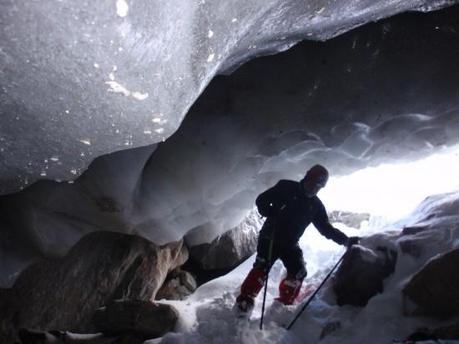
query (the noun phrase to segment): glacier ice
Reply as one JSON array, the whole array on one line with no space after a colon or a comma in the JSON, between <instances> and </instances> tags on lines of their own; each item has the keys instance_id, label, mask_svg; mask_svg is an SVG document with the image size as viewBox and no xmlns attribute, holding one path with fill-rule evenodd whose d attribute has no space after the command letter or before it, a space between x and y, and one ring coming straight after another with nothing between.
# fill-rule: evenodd
<instances>
[{"instance_id":1,"label":"glacier ice","mask_svg":"<svg viewBox=\"0 0 459 344\"><path fill-rule=\"evenodd\" d=\"M224 1L189 0L155 1L104 0L92 1L49 0L26 2L5 0L0 3L0 115L1 119L0 136L0 194L15 191L40 179L73 180L84 171L95 157L119 150L161 142L176 131L188 110L212 78L218 73L229 73L248 60L261 55L271 54L287 49L302 39L325 40L363 24L409 10L429 10L453 4L458 1L400 0L383 1L353 0L333 1L260 0L248 2L240 0ZM51 160L52 156L59 156L59 161Z\"/></svg>"}]
</instances>

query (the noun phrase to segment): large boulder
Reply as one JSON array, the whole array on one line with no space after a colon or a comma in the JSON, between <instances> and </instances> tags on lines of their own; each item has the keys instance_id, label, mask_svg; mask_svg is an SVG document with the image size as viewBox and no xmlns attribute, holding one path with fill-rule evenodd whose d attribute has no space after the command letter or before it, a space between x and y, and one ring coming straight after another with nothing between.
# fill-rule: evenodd
<instances>
[{"instance_id":1,"label":"large boulder","mask_svg":"<svg viewBox=\"0 0 459 344\"><path fill-rule=\"evenodd\" d=\"M10 313L11 295L11 289L0 288L0 344L9 344L15 342L17 338L16 335L16 331L11 318L6 315Z\"/></svg>"},{"instance_id":2,"label":"large boulder","mask_svg":"<svg viewBox=\"0 0 459 344\"><path fill-rule=\"evenodd\" d=\"M457 266L459 266L459 248L458 248L433 258L418 272L410 279L403 289L403 293L405 302L405 312L411 315L430 316L440 318L444 318L454 316L459 316L459 276L457 273Z\"/></svg>"},{"instance_id":3,"label":"large boulder","mask_svg":"<svg viewBox=\"0 0 459 344\"><path fill-rule=\"evenodd\" d=\"M0 344L8 344L15 343L17 340L17 332L11 320L12 319L4 318L2 313L2 319L0 319Z\"/></svg>"},{"instance_id":4,"label":"large boulder","mask_svg":"<svg viewBox=\"0 0 459 344\"><path fill-rule=\"evenodd\" d=\"M193 275L189 272L177 268L170 273L160 289L156 295L157 300L165 299L170 300L182 300L191 294L196 290L197 286L196 280Z\"/></svg>"},{"instance_id":5,"label":"large boulder","mask_svg":"<svg viewBox=\"0 0 459 344\"><path fill-rule=\"evenodd\" d=\"M365 306L370 298L383 291L383 280L394 271L397 255L395 251L386 247L378 247L374 250L359 245L355 245L348 250L335 276L333 287L337 297L337 303L340 305L346 305Z\"/></svg>"},{"instance_id":6,"label":"large boulder","mask_svg":"<svg viewBox=\"0 0 459 344\"><path fill-rule=\"evenodd\" d=\"M159 337L174 329L178 316L178 312L173 306L165 304L159 304L147 301L134 300L132 301L116 301L96 311L94 319L95 326L97 330L107 335L119 335L125 333L131 333L143 338L144 340Z\"/></svg>"},{"instance_id":7,"label":"large boulder","mask_svg":"<svg viewBox=\"0 0 459 344\"><path fill-rule=\"evenodd\" d=\"M19 340L21 344L45 344L49 343L58 344L129 344L141 344L144 340L131 335L112 336L108 337L101 333L95 334L77 334L64 331L41 331L25 329L20 329L18 333ZM4 344L11 344L11 341ZM14 343L19 343L18 341L14 341Z\"/></svg>"},{"instance_id":8,"label":"large boulder","mask_svg":"<svg viewBox=\"0 0 459 344\"><path fill-rule=\"evenodd\" d=\"M433 341L437 342L439 340L444 340L446 341L451 340L457 342L459 339L459 323L454 323L449 325L445 326L438 327L433 329L426 328L422 328L417 331L406 338L404 342L408 343L412 343L424 341Z\"/></svg>"},{"instance_id":9,"label":"large boulder","mask_svg":"<svg viewBox=\"0 0 459 344\"><path fill-rule=\"evenodd\" d=\"M211 243L207 243L190 247L190 257L204 270L212 270L233 268L252 255L256 251L258 231L262 224L262 220L258 216L256 211L252 211L239 225L214 239Z\"/></svg>"},{"instance_id":10,"label":"large boulder","mask_svg":"<svg viewBox=\"0 0 459 344\"><path fill-rule=\"evenodd\" d=\"M169 272L185 262L188 257L187 250L182 241L159 246L139 236L110 232L93 232L81 239L63 259L44 260L29 267L20 274L12 289L12 299L9 315L17 328L29 328L37 330L69 330L77 332L91 332L92 328L90 322L96 310L117 299L153 300Z\"/></svg>"}]
</instances>

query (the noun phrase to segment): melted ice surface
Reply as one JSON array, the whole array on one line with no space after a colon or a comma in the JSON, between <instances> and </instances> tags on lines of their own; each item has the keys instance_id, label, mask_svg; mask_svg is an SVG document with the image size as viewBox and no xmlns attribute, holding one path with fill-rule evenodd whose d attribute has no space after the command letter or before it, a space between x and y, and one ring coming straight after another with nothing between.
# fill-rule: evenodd
<instances>
[{"instance_id":1,"label":"melted ice surface","mask_svg":"<svg viewBox=\"0 0 459 344\"><path fill-rule=\"evenodd\" d=\"M1 148L0 173L3 181L0 186L0 193L14 191L44 176L57 180L71 180L81 173L96 156L122 149L131 148L164 141L178 128L185 114L207 84L218 73L228 73L244 62L256 56L278 52L287 49L302 39L325 40L365 23L408 10L432 10L457 1L400 0L286 1L277 0L187 1L111 0L95 1L45 0L37 2L21 2L6 0L0 3L0 86ZM151 113L162 113L166 122L162 124L151 122ZM55 155L60 157L60 164L46 165L43 160Z\"/></svg>"}]
</instances>

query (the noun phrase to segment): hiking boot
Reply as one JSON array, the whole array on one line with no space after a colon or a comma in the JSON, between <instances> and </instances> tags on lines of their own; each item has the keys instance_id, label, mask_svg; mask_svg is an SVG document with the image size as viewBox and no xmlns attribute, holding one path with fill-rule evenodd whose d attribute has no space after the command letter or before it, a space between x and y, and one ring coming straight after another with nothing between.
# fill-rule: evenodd
<instances>
[{"instance_id":1,"label":"hiking boot","mask_svg":"<svg viewBox=\"0 0 459 344\"><path fill-rule=\"evenodd\" d=\"M292 305L294 302L300 291L302 283L302 280L293 279L289 276L282 280L279 286L279 297L275 298L275 300L284 304L285 305Z\"/></svg>"},{"instance_id":2,"label":"hiking boot","mask_svg":"<svg viewBox=\"0 0 459 344\"><path fill-rule=\"evenodd\" d=\"M236 298L235 309L236 313L241 317L249 317L251 314L253 310L254 306L254 299L249 296L248 296L241 294Z\"/></svg>"}]
</instances>

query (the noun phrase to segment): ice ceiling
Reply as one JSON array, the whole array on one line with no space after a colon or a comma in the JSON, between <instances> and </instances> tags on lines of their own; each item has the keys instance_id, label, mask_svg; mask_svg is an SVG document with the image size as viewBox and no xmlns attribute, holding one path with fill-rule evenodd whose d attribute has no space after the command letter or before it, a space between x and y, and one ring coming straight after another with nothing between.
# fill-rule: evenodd
<instances>
[{"instance_id":1,"label":"ice ceiling","mask_svg":"<svg viewBox=\"0 0 459 344\"><path fill-rule=\"evenodd\" d=\"M202 242L240 223L258 193L281 178L300 179L311 163L325 163L335 176L389 161L407 161L432 154L459 142L459 9L457 5L437 12L404 14L348 31L366 23L410 10L428 11L451 5L459 1L218 1L27 1L4 0L0 4L0 118L0 192L6 195L40 179L56 180L36 183L21 192L0 197L2 261L25 261L35 255L60 255L83 234L93 230L110 229L140 234L159 243L186 236L190 244ZM289 51L244 63L255 57L280 52L307 38ZM73 180L83 173L74 183L55 182ZM227 76L214 75L233 72Z\"/></svg>"},{"instance_id":2,"label":"ice ceiling","mask_svg":"<svg viewBox=\"0 0 459 344\"><path fill-rule=\"evenodd\" d=\"M215 74L229 71L255 56L285 50L302 39L319 40L327 39L360 25L407 10L429 10L451 4L457 1L355 0L328 1L266 0L246 1L242 0L222 1L190 0L155 1L145 0L134 1L122 0L81 1L61 0L26 1L4 0L0 2L0 93L1 128L0 193L14 191L39 179L70 180L80 174L95 157L122 149L138 147L164 141L179 127L187 111Z\"/></svg>"}]
</instances>

